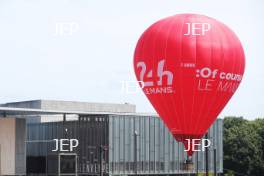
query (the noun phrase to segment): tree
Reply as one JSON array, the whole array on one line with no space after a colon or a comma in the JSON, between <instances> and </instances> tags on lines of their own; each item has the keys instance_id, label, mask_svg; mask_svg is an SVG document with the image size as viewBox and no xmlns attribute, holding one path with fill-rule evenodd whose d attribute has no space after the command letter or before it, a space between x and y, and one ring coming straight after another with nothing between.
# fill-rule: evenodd
<instances>
[{"instance_id":1,"label":"tree","mask_svg":"<svg viewBox=\"0 0 264 176\"><path fill-rule=\"evenodd\" d=\"M263 169L264 165L263 158L263 152L264 136L263 125L261 126L259 122L251 121L244 120L242 117L238 118L232 117L228 117L224 119L224 165L225 169L232 170L239 173L246 175L255 176L259 176L263 175ZM260 135L263 134L263 136ZM263 123L264 125L264 120Z\"/></svg>"}]
</instances>

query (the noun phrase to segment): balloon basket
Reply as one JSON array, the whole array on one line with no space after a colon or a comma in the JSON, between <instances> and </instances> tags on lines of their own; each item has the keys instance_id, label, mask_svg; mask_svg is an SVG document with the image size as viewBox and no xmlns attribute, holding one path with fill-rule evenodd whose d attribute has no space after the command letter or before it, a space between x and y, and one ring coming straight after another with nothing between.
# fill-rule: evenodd
<instances>
[{"instance_id":1,"label":"balloon basket","mask_svg":"<svg viewBox=\"0 0 264 176\"><path fill-rule=\"evenodd\" d=\"M194 169L194 165L192 161L188 159L187 159L185 163L184 164L184 170L189 171L195 170Z\"/></svg>"}]
</instances>

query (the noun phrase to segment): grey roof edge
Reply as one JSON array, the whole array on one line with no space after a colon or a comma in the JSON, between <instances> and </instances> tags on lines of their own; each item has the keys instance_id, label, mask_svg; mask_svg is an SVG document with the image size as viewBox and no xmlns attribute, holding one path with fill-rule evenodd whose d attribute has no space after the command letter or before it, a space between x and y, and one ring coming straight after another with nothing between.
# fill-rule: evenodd
<instances>
[{"instance_id":1,"label":"grey roof edge","mask_svg":"<svg viewBox=\"0 0 264 176\"><path fill-rule=\"evenodd\" d=\"M129 113L120 112L122 113L114 112L108 112L100 111L102 112L96 111L93 112L89 111L68 111L50 110L37 109L29 108L22 108L4 107L0 107L0 116L3 115L1 116L8 115L6 116L27 115L54 115L65 114L69 114L88 115L95 114L108 115L129 115L148 116L158 116L157 114L153 113L136 113L138 112L132 113L127 112Z\"/></svg>"},{"instance_id":2,"label":"grey roof edge","mask_svg":"<svg viewBox=\"0 0 264 176\"><path fill-rule=\"evenodd\" d=\"M13 116L17 116L36 115L60 115L64 114L73 115L113 115L111 116L120 115L125 115L130 116L128 115L139 116L148 116L159 117L159 115L155 113L142 113L138 112L132 113L122 113L104 112L98 112L72 111L65 111L47 110L38 109L20 108L1 107L0 108L0 119L6 112L6 115L11 117ZM219 117L215 120L222 120L224 119Z\"/></svg>"}]
</instances>

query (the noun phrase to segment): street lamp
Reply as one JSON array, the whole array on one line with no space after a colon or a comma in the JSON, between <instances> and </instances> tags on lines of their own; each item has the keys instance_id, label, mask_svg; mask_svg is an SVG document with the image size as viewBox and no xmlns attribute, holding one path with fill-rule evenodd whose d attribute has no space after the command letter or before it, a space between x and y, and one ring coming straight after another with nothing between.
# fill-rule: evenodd
<instances>
[{"instance_id":1,"label":"street lamp","mask_svg":"<svg viewBox=\"0 0 264 176\"><path fill-rule=\"evenodd\" d=\"M134 132L134 171L136 176L137 176L137 138L139 135L138 131L136 129Z\"/></svg>"},{"instance_id":2,"label":"street lamp","mask_svg":"<svg viewBox=\"0 0 264 176\"><path fill-rule=\"evenodd\" d=\"M104 158L104 154L108 149L108 147L106 146L101 145L100 148L100 176L103 176L104 172L103 167Z\"/></svg>"},{"instance_id":3,"label":"street lamp","mask_svg":"<svg viewBox=\"0 0 264 176\"><path fill-rule=\"evenodd\" d=\"M216 162L217 164L217 160L216 156L217 158L216 148L215 146L213 150L214 156L214 176L217 176L217 169Z\"/></svg>"},{"instance_id":4,"label":"street lamp","mask_svg":"<svg viewBox=\"0 0 264 176\"><path fill-rule=\"evenodd\" d=\"M209 155L208 157L209 154L208 147L206 147L205 152L205 168L206 176L209 176L209 165L208 167L209 163ZM205 135L205 139L207 139L208 139L209 135L208 136L208 131ZM206 146L208 146L208 141L206 140Z\"/></svg>"}]
</instances>

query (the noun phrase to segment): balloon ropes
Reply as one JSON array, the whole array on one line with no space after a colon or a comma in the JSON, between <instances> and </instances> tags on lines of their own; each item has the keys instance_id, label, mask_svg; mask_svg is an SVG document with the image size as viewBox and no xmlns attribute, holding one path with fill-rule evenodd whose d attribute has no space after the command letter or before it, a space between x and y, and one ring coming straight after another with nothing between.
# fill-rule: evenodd
<instances>
[{"instance_id":1,"label":"balloon ropes","mask_svg":"<svg viewBox=\"0 0 264 176\"><path fill-rule=\"evenodd\" d=\"M149 27L142 35L137 43L134 55L134 68L136 76L145 94L176 140L183 143L187 149L187 141L195 141L192 139L201 139L215 120L237 89L242 79L245 65L245 58L242 46L236 35L224 24L212 18L203 15L191 14L180 14L160 20ZM193 155L194 148L187 151L189 157Z\"/></svg>"}]
</instances>

